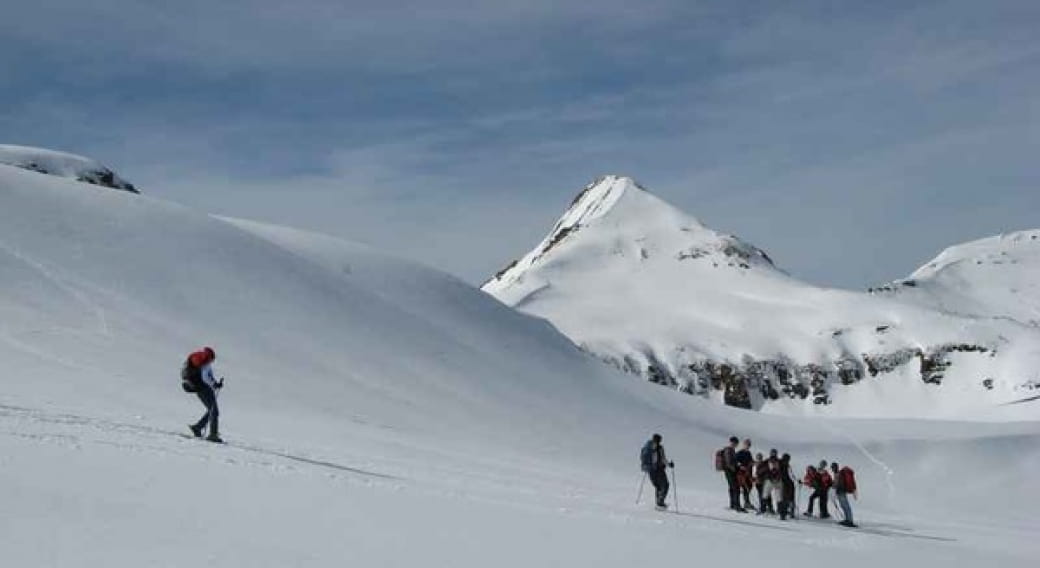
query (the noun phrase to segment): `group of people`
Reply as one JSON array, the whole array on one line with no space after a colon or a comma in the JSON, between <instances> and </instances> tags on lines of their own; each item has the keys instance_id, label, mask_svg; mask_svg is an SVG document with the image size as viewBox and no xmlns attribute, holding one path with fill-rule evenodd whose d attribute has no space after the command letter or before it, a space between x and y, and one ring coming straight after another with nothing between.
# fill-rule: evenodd
<instances>
[{"instance_id":1,"label":"group of people","mask_svg":"<svg viewBox=\"0 0 1040 568\"><path fill-rule=\"evenodd\" d=\"M822 460L818 466L808 466L803 479L798 479L791 464L791 455L786 453L780 455L776 449L770 449L768 459L761 453L752 455L750 439L745 439L742 444L736 436L729 438L729 444L716 453L716 469L724 473L727 484L730 509L744 513L755 510L750 497L752 488L757 494L758 501L757 514L778 515L782 521L796 516L796 501L797 485L807 486L811 492L805 516L812 517L814 503L818 501L821 520L830 518L828 506L830 490L834 489L835 497L842 512L841 526L855 527L851 505L848 499L849 494L858 499L854 471L847 466L841 467L836 461L829 464Z\"/></svg>"},{"instance_id":2,"label":"group of people","mask_svg":"<svg viewBox=\"0 0 1040 568\"><path fill-rule=\"evenodd\" d=\"M811 492L805 516L812 517L815 502L819 502L819 518L829 520L829 496L832 488L842 514L841 526L856 527L848 498L849 493L859 499L853 469L842 467L836 462L821 461L818 466L808 466L802 479L796 478L789 454L780 455L776 449L770 450L768 458L759 453L753 455L751 450L752 442L748 438L741 443L737 437L731 437L727 446L715 453L715 468L724 474L727 485L730 509L744 514L754 510L760 515L778 515L781 520L796 517L797 485L807 486ZM642 470L655 489L657 507L662 510L667 508L666 500L670 486L667 473L667 468L674 468L674 463L667 458L662 443L662 436L656 433L643 445L640 456ZM757 493L758 507L754 506L751 499L752 489Z\"/></svg>"},{"instance_id":3,"label":"group of people","mask_svg":"<svg viewBox=\"0 0 1040 568\"><path fill-rule=\"evenodd\" d=\"M822 460L818 466L809 465L802 480L797 479L791 465L791 456L786 453L779 455L777 449L771 449L766 459L761 452L752 456L750 439L745 439L742 444L736 436L729 438L729 444L715 453L715 468L724 474L727 485L730 509L743 513L757 509L758 514L778 515L782 521L796 516L796 484L804 485L811 490L805 515L811 517L813 513L814 503L818 501L821 520L830 518L828 507L830 489L834 489L836 499L843 513L842 526L855 527L848 495L858 496L854 473L850 467L840 467L836 461L829 464ZM215 379L212 368L217 355L211 347L206 347L188 356L182 368L182 387L187 392L196 394L206 409L203 417L188 427L194 436L222 444L219 432L219 412L217 396L224 383L223 379ZM656 507L666 509L670 485L667 474L667 468L674 468L674 463L667 458L660 434L655 433L643 446L640 453L641 468L655 489ZM751 503L751 489L757 493L758 508Z\"/></svg>"}]
</instances>

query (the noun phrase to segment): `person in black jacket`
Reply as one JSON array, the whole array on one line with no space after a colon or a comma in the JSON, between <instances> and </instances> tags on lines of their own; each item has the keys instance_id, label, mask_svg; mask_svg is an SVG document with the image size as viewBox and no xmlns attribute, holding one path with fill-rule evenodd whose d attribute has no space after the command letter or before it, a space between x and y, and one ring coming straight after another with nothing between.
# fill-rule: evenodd
<instances>
[{"instance_id":1,"label":"person in black jacket","mask_svg":"<svg viewBox=\"0 0 1040 568\"><path fill-rule=\"evenodd\" d=\"M648 475L656 491L656 506L660 509L667 509L666 498L670 487L666 471L667 467L674 467L674 463L667 460L666 454L661 444L662 438L660 434L655 433L650 440L645 443L640 454L642 470Z\"/></svg>"},{"instance_id":2,"label":"person in black jacket","mask_svg":"<svg viewBox=\"0 0 1040 568\"><path fill-rule=\"evenodd\" d=\"M733 435L729 440L729 445L723 449L723 470L728 487L729 501L729 509L740 512L747 512L740 504L740 491L737 478L738 466L736 458L736 449L739 443L739 439Z\"/></svg>"},{"instance_id":3,"label":"person in black jacket","mask_svg":"<svg viewBox=\"0 0 1040 568\"><path fill-rule=\"evenodd\" d=\"M780 460L780 472L781 492L782 496L778 511L781 520L785 520L789 516L794 519L795 515L795 477L790 465L791 457L788 453L784 453Z\"/></svg>"},{"instance_id":4,"label":"person in black jacket","mask_svg":"<svg viewBox=\"0 0 1040 568\"><path fill-rule=\"evenodd\" d=\"M743 500L743 509L749 509L753 508L750 498L750 492L752 485L752 475L753 457L750 449L752 444L751 439L745 439L740 450L736 452L735 459L737 466L737 481Z\"/></svg>"}]
</instances>

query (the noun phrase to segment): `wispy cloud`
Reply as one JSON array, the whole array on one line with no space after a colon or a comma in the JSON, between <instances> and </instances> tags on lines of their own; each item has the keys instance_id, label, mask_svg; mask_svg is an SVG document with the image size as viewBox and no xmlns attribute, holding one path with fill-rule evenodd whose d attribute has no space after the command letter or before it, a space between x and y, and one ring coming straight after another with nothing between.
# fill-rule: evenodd
<instances>
[{"instance_id":1,"label":"wispy cloud","mask_svg":"<svg viewBox=\"0 0 1040 568\"><path fill-rule=\"evenodd\" d=\"M164 3L99 0L90 3L40 1L10 6L0 22L0 128L6 140L74 150L104 159L149 192L227 214L294 224L365 240L449 269L475 282L535 242L582 183L601 172L629 173L711 225L743 235L769 250L788 268L815 281L860 287L904 274L948 243L1038 223L1040 173L1034 165L1040 91L1040 5L1032 1L987 3L965 1L833 3L629 1L486 3L451 0L436 2L237 1Z\"/></svg>"}]
</instances>

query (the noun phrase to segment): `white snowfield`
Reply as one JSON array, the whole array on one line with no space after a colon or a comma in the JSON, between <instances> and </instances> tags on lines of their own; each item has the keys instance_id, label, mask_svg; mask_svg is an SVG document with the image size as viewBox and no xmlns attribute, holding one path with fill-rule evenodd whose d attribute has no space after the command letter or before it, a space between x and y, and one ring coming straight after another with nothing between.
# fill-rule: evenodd
<instances>
[{"instance_id":1,"label":"white snowfield","mask_svg":"<svg viewBox=\"0 0 1040 568\"><path fill-rule=\"evenodd\" d=\"M625 566L768 562L779 566L839 562L844 566L1032 566L1037 555L1035 473L1040 465L1040 424L805 418L741 411L667 391L613 370L576 348L546 322L513 311L451 276L338 239L198 213L173 204L0 165L0 496L0 558L5 566L480 566ZM854 466L862 493L856 509L859 531L809 519L791 522L727 512L724 484L711 467L711 455L731 433L754 438L758 451L774 446L792 453L798 466L825 458ZM179 389L179 367L188 352L208 343L217 349L216 371L228 378L221 400L224 447L186 438L187 424L202 414L199 401ZM649 487L637 506L638 448L654 430L662 433L675 469L680 511L666 514L649 510Z\"/></svg>"},{"instance_id":2,"label":"white snowfield","mask_svg":"<svg viewBox=\"0 0 1040 568\"><path fill-rule=\"evenodd\" d=\"M934 417L984 419L1037 418L1040 403L1022 403L1040 395L1040 287L1040 230L953 248L913 276L919 286L872 294L816 287L787 275L761 250L739 239L713 231L624 177L607 176L587 186L541 244L486 283L483 289L506 304L548 320L587 351L627 371L645 376L681 389L711 397L722 397L697 365L705 361L730 365L747 373L751 362L766 362L761 378L777 388L782 381L773 365L781 365L792 375L813 365L829 373L797 397L795 390L771 399L755 388L750 391L752 406L769 412L868 417ZM931 383L923 381L920 353L932 358ZM814 399L826 396L831 404L813 404ZM813 377L793 377L809 386Z\"/></svg>"}]
</instances>

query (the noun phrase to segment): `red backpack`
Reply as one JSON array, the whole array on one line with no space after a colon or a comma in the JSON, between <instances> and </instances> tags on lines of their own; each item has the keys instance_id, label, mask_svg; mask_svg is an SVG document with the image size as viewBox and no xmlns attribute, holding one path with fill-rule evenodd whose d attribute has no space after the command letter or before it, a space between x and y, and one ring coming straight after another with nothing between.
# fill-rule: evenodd
<instances>
[{"instance_id":1,"label":"red backpack","mask_svg":"<svg viewBox=\"0 0 1040 568\"><path fill-rule=\"evenodd\" d=\"M840 470L839 475L841 477L843 488L846 493L853 493L857 491L857 489L854 472L851 468L845 466Z\"/></svg>"},{"instance_id":2,"label":"red backpack","mask_svg":"<svg viewBox=\"0 0 1040 568\"><path fill-rule=\"evenodd\" d=\"M716 471L725 471L725 460L724 456L725 448L716 450L714 460L714 466Z\"/></svg>"}]
</instances>

